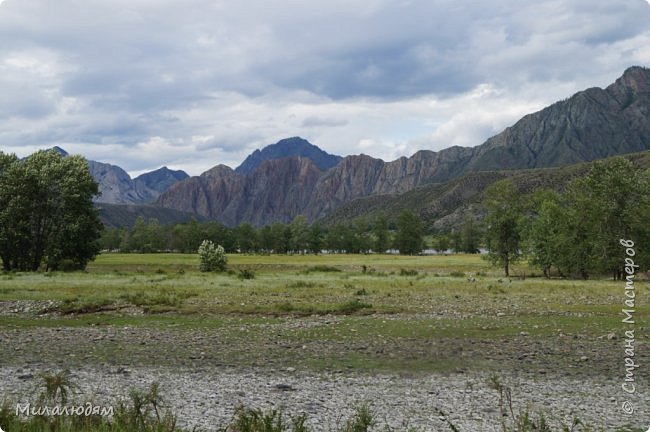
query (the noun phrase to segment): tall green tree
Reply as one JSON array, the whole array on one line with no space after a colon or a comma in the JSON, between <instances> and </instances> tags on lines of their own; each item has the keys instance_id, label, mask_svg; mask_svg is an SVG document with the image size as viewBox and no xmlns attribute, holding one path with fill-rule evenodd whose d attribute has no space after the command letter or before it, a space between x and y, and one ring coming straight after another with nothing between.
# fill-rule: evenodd
<instances>
[{"instance_id":1,"label":"tall green tree","mask_svg":"<svg viewBox=\"0 0 650 432\"><path fill-rule=\"evenodd\" d=\"M250 223L242 223L234 229L234 232L238 248L243 253L250 253L255 251L257 247L257 232Z\"/></svg>"},{"instance_id":2,"label":"tall green tree","mask_svg":"<svg viewBox=\"0 0 650 432\"><path fill-rule=\"evenodd\" d=\"M386 216L382 211L375 219L373 228L374 240L373 248L374 252L379 253L384 253L390 246L390 234L388 228L388 222Z\"/></svg>"},{"instance_id":3,"label":"tall green tree","mask_svg":"<svg viewBox=\"0 0 650 432\"><path fill-rule=\"evenodd\" d=\"M258 230L259 245L261 249L264 253L271 253L275 246L275 241L273 235L272 230L270 225L265 225Z\"/></svg>"},{"instance_id":4,"label":"tall green tree","mask_svg":"<svg viewBox=\"0 0 650 432\"><path fill-rule=\"evenodd\" d=\"M291 232L290 228L279 222L271 224L271 237L273 240L274 245L272 249L277 253L286 253L290 250Z\"/></svg>"},{"instance_id":5,"label":"tall green tree","mask_svg":"<svg viewBox=\"0 0 650 432\"><path fill-rule=\"evenodd\" d=\"M290 224L291 234L291 250L302 253L308 249L309 231L309 227L306 219L304 215L299 215L294 218Z\"/></svg>"},{"instance_id":6,"label":"tall green tree","mask_svg":"<svg viewBox=\"0 0 650 432\"><path fill-rule=\"evenodd\" d=\"M449 237L448 236L444 234L440 234L436 239L434 247L438 253L442 253L447 251L449 249L450 245Z\"/></svg>"},{"instance_id":7,"label":"tall green tree","mask_svg":"<svg viewBox=\"0 0 650 432\"><path fill-rule=\"evenodd\" d=\"M565 213L570 221L564 224L564 246L561 250L560 262L564 263L569 271L576 272L586 279L591 273L610 273L615 279L622 278L623 263L619 239L636 239L635 243L640 244L639 255L635 261L648 266L648 255L643 246L649 237L648 220L650 213L650 172L636 169L630 161L620 156L609 160L596 162L588 175L572 182L567 189Z\"/></svg>"},{"instance_id":8,"label":"tall green tree","mask_svg":"<svg viewBox=\"0 0 650 432\"><path fill-rule=\"evenodd\" d=\"M567 230L566 212L561 203L561 198L559 194L553 191L538 192L532 202L532 216L529 223L525 229L524 243L529 264L540 268L546 277L550 279L552 266L556 266L561 271L564 266L560 259L562 248L568 246L564 235Z\"/></svg>"},{"instance_id":9,"label":"tall green tree","mask_svg":"<svg viewBox=\"0 0 650 432\"><path fill-rule=\"evenodd\" d=\"M479 246L481 235L480 229L474 219L470 217L466 217L464 221L460 234L461 238L461 248L462 252L474 254L479 252Z\"/></svg>"},{"instance_id":10,"label":"tall green tree","mask_svg":"<svg viewBox=\"0 0 650 432\"><path fill-rule=\"evenodd\" d=\"M400 252L400 254L406 254L411 255L420 253L424 247L424 234L422 222L418 216L408 210L404 210L400 215L397 222L397 231L395 237L395 246Z\"/></svg>"},{"instance_id":11,"label":"tall green tree","mask_svg":"<svg viewBox=\"0 0 650 432\"><path fill-rule=\"evenodd\" d=\"M457 230L453 230L449 235L449 242L454 253L460 253L463 251L463 247L462 236L461 232Z\"/></svg>"},{"instance_id":12,"label":"tall green tree","mask_svg":"<svg viewBox=\"0 0 650 432\"><path fill-rule=\"evenodd\" d=\"M354 243L351 252L356 253L362 253L366 254L372 247L372 239L370 235L369 225L367 219L364 217L360 217L355 220L352 228L354 239Z\"/></svg>"},{"instance_id":13,"label":"tall green tree","mask_svg":"<svg viewBox=\"0 0 650 432\"><path fill-rule=\"evenodd\" d=\"M323 232L318 222L315 222L310 228L309 232L308 241L308 247L310 252L314 254L320 253L323 248L324 242L323 236Z\"/></svg>"},{"instance_id":14,"label":"tall green tree","mask_svg":"<svg viewBox=\"0 0 650 432\"><path fill-rule=\"evenodd\" d=\"M487 212L486 221L486 239L488 251L487 259L495 265L501 266L504 270L505 276L509 276L511 265L517 262L521 256L521 238L523 211L521 196L512 181L506 179L496 182L486 189L483 202L483 206Z\"/></svg>"},{"instance_id":15,"label":"tall green tree","mask_svg":"<svg viewBox=\"0 0 650 432\"><path fill-rule=\"evenodd\" d=\"M55 270L64 265L68 268L84 268L89 260L93 259L99 251L99 239L102 226L92 202L92 197L98 194L98 186L90 174L86 161L80 156L63 157L54 150L36 152L22 161L11 155L0 154L0 256L5 270L36 271L44 264L47 269Z\"/></svg>"},{"instance_id":16,"label":"tall green tree","mask_svg":"<svg viewBox=\"0 0 650 432\"><path fill-rule=\"evenodd\" d=\"M349 230L344 226L338 223L336 226L330 227L326 235L325 243L328 250L332 252L336 252L339 253L347 251L347 247L349 247Z\"/></svg>"}]
</instances>

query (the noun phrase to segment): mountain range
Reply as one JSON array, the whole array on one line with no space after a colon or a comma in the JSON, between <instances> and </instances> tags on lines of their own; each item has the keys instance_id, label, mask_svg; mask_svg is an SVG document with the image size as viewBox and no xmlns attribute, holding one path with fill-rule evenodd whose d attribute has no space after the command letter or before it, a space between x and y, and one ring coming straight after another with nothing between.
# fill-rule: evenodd
<instances>
[{"instance_id":1,"label":"mountain range","mask_svg":"<svg viewBox=\"0 0 650 432\"><path fill-rule=\"evenodd\" d=\"M422 149L410 157L388 162L365 155L356 155L340 158L326 154L301 138L287 139L254 153L236 170L223 165L218 165L200 175L179 181L158 196L154 205L200 215L232 226L246 221L258 226L277 221L288 222L301 213L311 221L326 218L337 210L358 200L370 197L395 197L425 185L440 184L485 171L530 169L561 166L650 149L650 69L632 66L614 83L604 89L590 88L523 118L477 147L452 147L436 152Z\"/></svg>"},{"instance_id":2,"label":"mountain range","mask_svg":"<svg viewBox=\"0 0 650 432\"><path fill-rule=\"evenodd\" d=\"M514 124L476 147L451 147L437 152L426 150L388 162L365 155L338 156L329 154L300 137L287 138L252 153L235 169L220 164L197 176L189 177L184 171L172 171L166 167L132 178L119 166L88 160L90 171L99 184L101 194L96 199L106 226L131 225L137 216L156 217L161 221L178 222L191 218L216 220L230 226L246 222L259 226L278 221L287 223L301 213L310 221L320 220L329 223L375 212L383 208L391 215L398 209L411 208L442 226L462 216L461 212L471 210L467 205L490 183L506 176L521 178L524 185L557 175L561 184L573 170L537 170L543 168L564 166L650 149L650 68L632 67L606 89L590 88L524 117ZM68 154L57 146L57 152ZM527 173L513 170L534 170Z\"/></svg>"},{"instance_id":3,"label":"mountain range","mask_svg":"<svg viewBox=\"0 0 650 432\"><path fill-rule=\"evenodd\" d=\"M118 166L87 159L89 170L94 179L98 182L100 194L93 199L97 203L124 204L145 204L154 200L172 185L190 176L182 170L175 171L164 167L145 173L133 179L129 175L125 170ZM55 145L52 149L63 156L68 156L68 152Z\"/></svg>"}]
</instances>

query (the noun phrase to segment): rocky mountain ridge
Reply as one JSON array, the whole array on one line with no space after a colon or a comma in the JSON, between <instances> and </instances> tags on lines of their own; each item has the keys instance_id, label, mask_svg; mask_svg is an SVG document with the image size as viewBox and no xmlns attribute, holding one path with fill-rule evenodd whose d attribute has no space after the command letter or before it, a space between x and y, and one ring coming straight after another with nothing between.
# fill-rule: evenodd
<instances>
[{"instance_id":1,"label":"rocky mountain ridge","mask_svg":"<svg viewBox=\"0 0 650 432\"><path fill-rule=\"evenodd\" d=\"M402 194L424 185L449 181L470 173L484 171L552 167L593 160L615 155L650 150L650 70L642 67L631 67L607 89L591 88L525 117L477 147L452 147L437 152L426 150L389 162L363 155L346 156L330 169L323 169L311 159L303 157L264 160L248 173L241 173L224 166L218 166L198 176L178 182L159 196L155 203L161 206L198 214L231 225L248 222L261 226L275 221L288 222L301 213L311 221L323 218L346 203L365 197Z\"/></svg>"},{"instance_id":2,"label":"rocky mountain ridge","mask_svg":"<svg viewBox=\"0 0 650 432\"><path fill-rule=\"evenodd\" d=\"M94 203L119 204L145 204L154 201L160 194L179 181L186 179L190 176L182 170L171 170L165 166L153 171L142 174L132 179L126 171L118 166L92 160L86 159L91 174L98 183L100 194L94 198ZM65 157L70 154L59 146L53 146L53 150Z\"/></svg>"},{"instance_id":3,"label":"rocky mountain ridge","mask_svg":"<svg viewBox=\"0 0 650 432\"><path fill-rule=\"evenodd\" d=\"M341 156L332 155L322 150L308 141L300 137L293 137L280 140L275 144L269 145L260 150L256 150L245 159L235 170L237 173L248 174L254 171L262 163L267 160L278 159L289 157L305 157L311 159L317 167L323 170L331 168L338 164L342 158Z\"/></svg>"}]
</instances>

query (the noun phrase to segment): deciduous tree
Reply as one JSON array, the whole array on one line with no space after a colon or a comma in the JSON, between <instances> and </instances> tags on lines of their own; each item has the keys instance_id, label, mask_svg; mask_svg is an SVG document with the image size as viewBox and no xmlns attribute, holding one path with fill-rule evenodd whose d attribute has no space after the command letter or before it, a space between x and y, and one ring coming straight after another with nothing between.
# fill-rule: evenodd
<instances>
[{"instance_id":1,"label":"deciduous tree","mask_svg":"<svg viewBox=\"0 0 650 432\"><path fill-rule=\"evenodd\" d=\"M84 268L89 260L93 259L99 251L99 239L102 226L91 199L98 193L98 186L90 174L86 161L80 156L63 157L54 150L37 152L22 160L0 152L0 256L5 270L36 271L44 264L47 269L56 270L63 266L67 268Z\"/></svg>"}]
</instances>

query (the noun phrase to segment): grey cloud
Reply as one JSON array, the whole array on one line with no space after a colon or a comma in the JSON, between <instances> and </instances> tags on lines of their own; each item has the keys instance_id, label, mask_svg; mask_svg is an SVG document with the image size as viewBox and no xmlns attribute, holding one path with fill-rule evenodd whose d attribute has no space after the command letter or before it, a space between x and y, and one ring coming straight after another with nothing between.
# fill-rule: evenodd
<instances>
[{"instance_id":1,"label":"grey cloud","mask_svg":"<svg viewBox=\"0 0 650 432\"><path fill-rule=\"evenodd\" d=\"M0 73L12 79L0 80L0 113L6 118L19 117L35 125L25 128L24 122L7 122L0 126L0 136L21 145L54 140L68 142L115 143L132 146L158 135L178 143L191 143L194 136L214 137L194 144L198 154L219 149L230 155L298 132L319 135L326 129L330 141L338 141L329 131L339 131L341 138L355 142L368 138L368 126L376 120L364 118L343 118L318 111L318 103L331 101L354 105L369 101L379 104L433 96L439 100L460 97L484 82L508 92L526 94L525 88L569 82L576 90L613 79L630 65L631 54L616 49L618 58L611 55L615 43L650 34L650 8L644 0L617 2L582 0L463 2L448 0L338 0L306 2L295 0L252 0L245 2L194 0L148 0L96 2L77 0L7 0L0 9ZM2 61L14 55L44 60L44 66L30 74ZM313 108L302 112L286 109L300 93L319 102L299 101ZM249 105L254 105L257 117L247 114L246 122L236 120ZM64 97L80 106L71 112L61 108ZM220 99L222 94L237 95Z\"/></svg>"},{"instance_id":2,"label":"grey cloud","mask_svg":"<svg viewBox=\"0 0 650 432\"><path fill-rule=\"evenodd\" d=\"M301 126L307 128L324 126L327 127L338 127L347 125L349 122L348 120L337 118L313 117L307 117L302 121Z\"/></svg>"}]
</instances>

